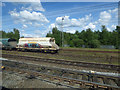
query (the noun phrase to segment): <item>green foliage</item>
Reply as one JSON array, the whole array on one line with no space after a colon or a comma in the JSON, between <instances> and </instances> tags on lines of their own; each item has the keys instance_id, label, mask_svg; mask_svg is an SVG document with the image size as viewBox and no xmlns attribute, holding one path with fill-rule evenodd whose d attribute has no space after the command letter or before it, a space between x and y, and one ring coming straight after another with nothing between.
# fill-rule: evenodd
<instances>
[{"instance_id":1,"label":"green foliage","mask_svg":"<svg viewBox=\"0 0 120 90\"><path fill-rule=\"evenodd\" d=\"M82 39L76 38L77 39L73 39L73 43L75 47L82 47L83 44L84 46L84 41Z\"/></svg>"},{"instance_id":2,"label":"green foliage","mask_svg":"<svg viewBox=\"0 0 120 90\"><path fill-rule=\"evenodd\" d=\"M64 38L64 45L66 45L72 47L82 47L84 45L85 47L94 48L99 48L101 44L102 45L114 45L117 49L120 45L120 27L118 26L115 28L117 29L112 31L114 32L109 32L105 26L104 25L101 27L101 31L98 30L93 32L90 28L86 29L87 30L83 30L80 32L76 31L74 34L63 32ZM52 33L48 32L50 33L47 33L46 37L51 37L55 38L56 42L59 46L62 46L62 32L55 27L55 28L52 29Z\"/></svg>"},{"instance_id":3,"label":"green foliage","mask_svg":"<svg viewBox=\"0 0 120 90\"><path fill-rule=\"evenodd\" d=\"M4 31L0 31L1 34L2 32L2 38L7 38L16 39L18 41L20 37L20 35L19 30L14 28L13 31L12 33L12 31L7 33Z\"/></svg>"},{"instance_id":4,"label":"green foliage","mask_svg":"<svg viewBox=\"0 0 120 90\"><path fill-rule=\"evenodd\" d=\"M92 39L89 46L92 48L99 48L100 46L100 42L98 40L94 39L93 41Z\"/></svg>"},{"instance_id":5,"label":"green foliage","mask_svg":"<svg viewBox=\"0 0 120 90\"><path fill-rule=\"evenodd\" d=\"M102 32L100 34L100 41L102 45L109 45L110 43L109 42L110 34L107 30L105 26L102 26Z\"/></svg>"},{"instance_id":6,"label":"green foliage","mask_svg":"<svg viewBox=\"0 0 120 90\"><path fill-rule=\"evenodd\" d=\"M14 28L13 32L14 30L14 33L13 38L17 40L18 41L20 37L20 34L18 29Z\"/></svg>"}]
</instances>

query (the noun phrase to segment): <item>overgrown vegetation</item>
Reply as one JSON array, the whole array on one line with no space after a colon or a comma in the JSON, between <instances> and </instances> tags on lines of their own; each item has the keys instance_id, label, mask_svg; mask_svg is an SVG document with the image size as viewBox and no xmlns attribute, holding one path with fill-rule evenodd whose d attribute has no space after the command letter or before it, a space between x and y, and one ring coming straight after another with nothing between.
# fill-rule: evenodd
<instances>
[{"instance_id":1,"label":"overgrown vegetation","mask_svg":"<svg viewBox=\"0 0 120 90\"><path fill-rule=\"evenodd\" d=\"M76 31L74 34L63 32L64 38L64 45L66 45L72 47L79 47L94 48L99 48L101 44L102 45L114 45L117 49L120 45L120 26L117 26L116 29L111 32L107 30L107 28L103 25L101 28L101 32L100 30L94 31L93 31L89 28L90 29L83 30L80 32ZM55 28L52 29L52 33L48 32L50 33L47 33L46 37L51 37L55 38L56 42L59 46L62 46L61 39L62 41L62 32L55 27Z\"/></svg>"}]
</instances>

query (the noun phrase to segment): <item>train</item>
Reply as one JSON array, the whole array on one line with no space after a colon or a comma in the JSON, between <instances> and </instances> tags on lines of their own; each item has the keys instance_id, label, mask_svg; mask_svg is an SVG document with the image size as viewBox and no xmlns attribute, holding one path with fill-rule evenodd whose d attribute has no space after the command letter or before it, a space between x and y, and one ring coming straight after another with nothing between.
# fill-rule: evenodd
<instances>
[{"instance_id":1,"label":"train","mask_svg":"<svg viewBox=\"0 0 120 90\"><path fill-rule=\"evenodd\" d=\"M14 39L6 38L1 38L0 41L0 49L4 49L9 50L16 49L17 43L18 42Z\"/></svg>"},{"instance_id":2,"label":"train","mask_svg":"<svg viewBox=\"0 0 120 90\"><path fill-rule=\"evenodd\" d=\"M20 38L17 44L17 41L15 39L5 38L0 39L0 46L2 49L11 50L15 49L19 51L37 51L44 52L57 53L59 49L59 46L55 43L55 39L50 37L45 37L43 38Z\"/></svg>"}]
</instances>

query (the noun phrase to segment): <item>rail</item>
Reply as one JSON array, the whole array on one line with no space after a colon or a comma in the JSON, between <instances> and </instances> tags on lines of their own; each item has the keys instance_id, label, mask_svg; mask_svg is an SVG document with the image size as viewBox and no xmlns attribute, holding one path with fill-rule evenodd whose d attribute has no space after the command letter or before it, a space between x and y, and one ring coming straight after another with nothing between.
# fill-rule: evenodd
<instances>
[{"instance_id":1,"label":"rail","mask_svg":"<svg viewBox=\"0 0 120 90\"><path fill-rule=\"evenodd\" d=\"M46 62L59 64L70 65L83 67L96 68L104 69L111 70L111 69L115 71L119 71L120 70L120 66L119 65L105 64L101 64L93 63L81 62L71 61L60 59L62 60L58 59L54 59L42 58L38 57L40 58L36 57L27 56L19 55L5 54L2 54L2 57L9 58L14 58L27 60L36 61Z\"/></svg>"},{"instance_id":2,"label":"rail","mask_svg":"<svg viewBox=\"0 0 120 90\"><path fill-rule=\"evenodd\" d=\"M6 70L9 70L17 72L28 73L30 75L32 75L36 77L41 76L43 78L47 78L51 81L58 80L59 82L60 83L65 82L69 83L67 84L73 87L76 87L76 83L78 85L77 88L79 87L80 88L101 88L106 89L104 88L111 89L120 89L120 85L119 83L120 77L118 76L103 75L94 73L90 73L78 71L76 71L65 69L55 68L43 66L27 63L13 61L3 60L3 65L4 65Z\"/></svg>"}]
</instances>

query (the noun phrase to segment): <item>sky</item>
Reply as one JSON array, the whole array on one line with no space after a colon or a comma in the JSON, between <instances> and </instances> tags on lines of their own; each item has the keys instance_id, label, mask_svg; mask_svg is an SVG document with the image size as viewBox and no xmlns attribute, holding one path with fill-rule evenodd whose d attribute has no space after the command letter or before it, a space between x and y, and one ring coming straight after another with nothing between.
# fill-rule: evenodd
<instances>
[{"instance_id":1,"label":"sky","mask_svg":"<svg viewBox=\"0 0 120 90\"><path fill-rule=\"evenodd\" d=\"M33 2L34 0L24 0L24 2L10 2L10 0L1 3L0 6L2 9L2 24L0 24L0 29L5 31L8 32L13 31L13 28L17 28L20 32L21 37L22 36L29 37L45 37L48 32L51 32L53 27L57 27L59 30L70 33L75 33L76 30L80 32L89 28L90 28L94 31L101 30L101 25L105 25L108 31L113 31L116 27L118 24L118 2L94 2L94 0L91 2L67 2L56 2L53 0L55 2L41 2L38 0L35 1L39 1L37 2ZM32 2L28 2L31 1L33 1Z\"/></svg>"}]
</instances>

